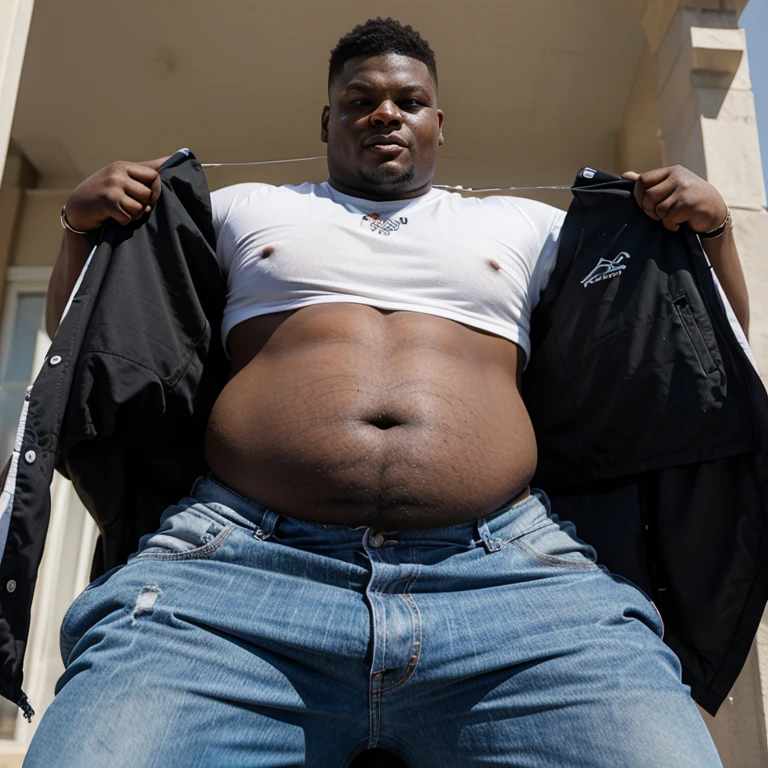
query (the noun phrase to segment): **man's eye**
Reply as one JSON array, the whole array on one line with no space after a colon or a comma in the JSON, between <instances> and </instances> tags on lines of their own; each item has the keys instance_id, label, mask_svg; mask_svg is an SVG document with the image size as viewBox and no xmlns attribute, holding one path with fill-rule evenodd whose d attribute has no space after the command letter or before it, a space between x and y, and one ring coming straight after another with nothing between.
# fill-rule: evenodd
<instances>
[{"instance_id":1,"label":"man's eye","mask_svg":"<svg viewBox=\"0 0 768 768\"><path fill-rule=\"evenodd\" d=\"M414 98L410 98L406 99L401 99L398 103L401 107L408 108L412 108L424 106L423 102L418 99Z\"/></svg>"},{"instance_id":2,"label":"man's eye","mask_svg":"<svg viewBox=\"0 0 768 768\"><path fill-rule=\"evenodd\" d=\"M354 106L358 106L362 107L365 106L369 106L373 103L370 99L362 98L351 100L350 104Z\"/></svg>"}]
</instances>

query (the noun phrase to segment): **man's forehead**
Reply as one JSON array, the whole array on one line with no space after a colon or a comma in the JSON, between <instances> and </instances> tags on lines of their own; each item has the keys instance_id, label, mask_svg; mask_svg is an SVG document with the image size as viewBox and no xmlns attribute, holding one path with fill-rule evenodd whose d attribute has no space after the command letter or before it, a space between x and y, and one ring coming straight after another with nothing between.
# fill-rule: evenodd
<instances>
[{"instance_id":1,"label":"man's forehead","mask_svg":"<svg viewBox=\"0 0 768 768\"><path fill-rule=\"evenodd\" d=\"M406 87L410 86L428 88L434 91L434 82L427 66L422 61L400 54L384 54L375 56L360 56L347 60L338 76L333 81L332 88L342 90L357 86L375 87L379 85L393 84Z\"/></svg>"}]
</instances>

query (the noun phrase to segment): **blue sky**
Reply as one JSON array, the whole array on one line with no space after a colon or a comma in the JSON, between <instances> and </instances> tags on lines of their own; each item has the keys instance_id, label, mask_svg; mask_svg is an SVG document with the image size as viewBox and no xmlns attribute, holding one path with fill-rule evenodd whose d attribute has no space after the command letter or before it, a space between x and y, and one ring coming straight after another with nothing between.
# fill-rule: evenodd
<instances>
[{"instance_id":1,"label":"blue sky","mask_svg":"<svg viewBox=\"0 0 768 768\"><path fill-rule=\"evenodd\" d=\"M746 30L748 51L752 81L756 104L758 128L759 130L764 177L768 180L768 47L765 40L768 35L768 0L750 0L741 18L740 25Z\"/></svg>"}]
</instances>

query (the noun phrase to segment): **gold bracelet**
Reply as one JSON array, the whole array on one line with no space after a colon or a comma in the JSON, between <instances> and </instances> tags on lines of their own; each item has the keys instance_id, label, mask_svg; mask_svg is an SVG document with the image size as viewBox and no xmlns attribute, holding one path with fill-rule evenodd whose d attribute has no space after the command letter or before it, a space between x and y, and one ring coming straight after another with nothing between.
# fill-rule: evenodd
<instances>
[{"instance_id":1,"label":"gold bracelet","mask_svg":"<svg viewBox=\"0 0 768 768\"><path fill-rule=\"evenodd\" d=\"M66 217L65 206L63 206L61 210L60 216L60 220L62 228L76 234L80 235L84 235L88 233L87 231L81 231L76 229L71 226Z\"/></svg>"},{"instance_id":2,"label":"gold bracelet","mask_svg":"<svg viewBox=\"0 0 768 768\"><path fill-rule=\"evenodd\" d=\"M721 237L733 230L733 221L730 208L727 205L727 213L724 222L718 227L706 233L699 233L699 238L712 239Z\"/></svg>"}]
</instances>

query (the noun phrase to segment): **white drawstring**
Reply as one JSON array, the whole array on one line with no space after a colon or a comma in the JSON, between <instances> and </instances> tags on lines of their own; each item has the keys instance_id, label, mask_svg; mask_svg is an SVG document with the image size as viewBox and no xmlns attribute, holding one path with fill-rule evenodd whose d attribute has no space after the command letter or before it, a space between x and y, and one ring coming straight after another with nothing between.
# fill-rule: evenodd
<instances>
[{"instance_id":1,"label":"white drawstring","mask_svg":"<svg viewBox=\"0 0 768 768\"><path fill-rule=\"evenodd\" d=\"M518 186L485 188L478 188L437 184L433 184L434 188L463 192L471 192L475 193L486 192L496 192L542 190L571 190L571 185ZM255 166L312 161L326 159L325 155L308 157L272 160L239 162L205 163L200 164L204 168L234 167L247 166Z\"/></svg>"},{"instance_id":2,"label":"white drawstring","mask_svg":"<svg viewBox=\"0 0 768 768\"><path fill-rule=\"evenodd\" d=\"M235 166L254 166L308 161L324 159L327 157L325 156L318 156L298 158L261 161L239 162L207 163L201 163L202 168L234 167Z\"/></svg>"}]
</instances>

